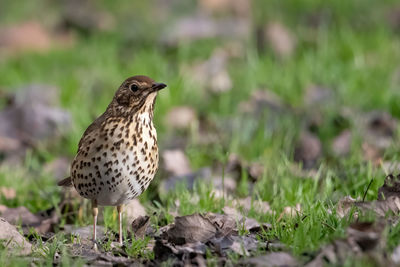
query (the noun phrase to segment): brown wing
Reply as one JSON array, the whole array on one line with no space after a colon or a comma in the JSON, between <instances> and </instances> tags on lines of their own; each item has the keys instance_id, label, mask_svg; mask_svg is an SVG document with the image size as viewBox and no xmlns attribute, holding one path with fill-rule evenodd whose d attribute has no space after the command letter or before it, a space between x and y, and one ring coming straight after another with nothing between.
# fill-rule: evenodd
<instances>
[{"instance_id":1,"label":"brown wing","mask_svg":"<svg viewBox=\"0 0 400 267\"><path fill-rule=\"evenodd\" d=\"M64 186L68 187L73 186L71 177L68 177L62 180L57 183L58 186Z\"/></svg>"},{"instance_id":2,"label":"brown wing","mask_svg":"<svg viewBox=\"0 0 400 267\"><path fill-rule=\"evenodd\" d=\"M89 142L89 140L95 131L100 129L102 123L106 118L106 113L104 113L99 117L86 129L79 142L78 147L78 151L80 150L82 145L87 142Z\"/></svg>"}]
</instances>

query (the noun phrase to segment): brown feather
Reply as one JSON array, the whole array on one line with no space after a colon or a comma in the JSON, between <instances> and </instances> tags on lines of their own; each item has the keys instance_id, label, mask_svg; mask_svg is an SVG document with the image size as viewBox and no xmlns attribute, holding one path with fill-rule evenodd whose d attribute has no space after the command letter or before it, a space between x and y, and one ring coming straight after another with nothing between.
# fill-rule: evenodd
<instances>
[{"instance_id":1,"label":"brown feather","mask_svg":"<svg viewBox=\"0 0 400 267\"><path fill-rule=\"evenodd\" d=\"M73 186L71 177L68 177L62 180L57 183L58 186L64 186L69 187Z\"/></svg>"}]
</instances>

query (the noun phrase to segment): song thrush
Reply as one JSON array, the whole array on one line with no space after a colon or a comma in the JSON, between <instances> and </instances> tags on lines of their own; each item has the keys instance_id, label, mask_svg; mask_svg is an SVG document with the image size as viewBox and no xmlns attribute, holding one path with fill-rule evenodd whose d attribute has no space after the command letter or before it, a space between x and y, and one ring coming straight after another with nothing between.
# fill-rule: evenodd
<instances>
[{"instance_id":1,"label":"song thrush","mask_svg":"<svg viewBox=\"0 0 400 267\"><path fill-rule=\"evenodd\" d=\"M158 157L157 134L153 124L153 114L155 101L158 91L166 87L164 83L156 83L151 78L139 75L131 77L125 80L116 92L111 102L104 113L93 122L85 131L79 143L77 153L73 161L69 177L59 182L60 186L73 186L81 196L92 201L94 221L93 238L96 242L96 229L98 210L97 206L117 206L119 223L119 243L122 244L122 223L121 219L122 206L142 193L153 179L158 167Z\"/></svg>"}]
</instances>

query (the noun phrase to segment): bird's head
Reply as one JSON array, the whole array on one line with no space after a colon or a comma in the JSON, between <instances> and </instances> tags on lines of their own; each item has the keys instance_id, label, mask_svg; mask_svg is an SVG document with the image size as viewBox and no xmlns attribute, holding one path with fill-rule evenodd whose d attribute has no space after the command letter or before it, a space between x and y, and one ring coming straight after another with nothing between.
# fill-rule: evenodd
<instances>
[{"instance_id":1,"label":"bird's head","mask_svg":"<svg viewBox=\"0 0 400 267\"><path fill-rule=\"evenodd\" d=\"M129 78L124 81L116 92L111 106L120 114L131 114L138 111L142 109L149 109L148 112L152 112L154 104L158 91L166 87L167 85L163 83L157 83L152 79L146 76L138 75Z\"/></svg>"}]
</instances>

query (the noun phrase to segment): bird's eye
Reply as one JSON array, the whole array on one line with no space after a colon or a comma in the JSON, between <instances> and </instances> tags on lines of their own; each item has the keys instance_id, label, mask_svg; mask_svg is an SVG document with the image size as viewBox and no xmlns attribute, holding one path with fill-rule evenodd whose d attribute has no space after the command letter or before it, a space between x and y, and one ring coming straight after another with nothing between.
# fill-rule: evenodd
<instances>
[{"instance_id":1,"label":"bird's eye","mask_svg":"<svg viewBox=\"0 0 400 267\"><path fill-rule=\"evenodd\" d=\"M131 84L130 87L129 87L132 92L134 92L138 90L139 89L138 85L134 84Z\"/></svg>"}]
</instances>

